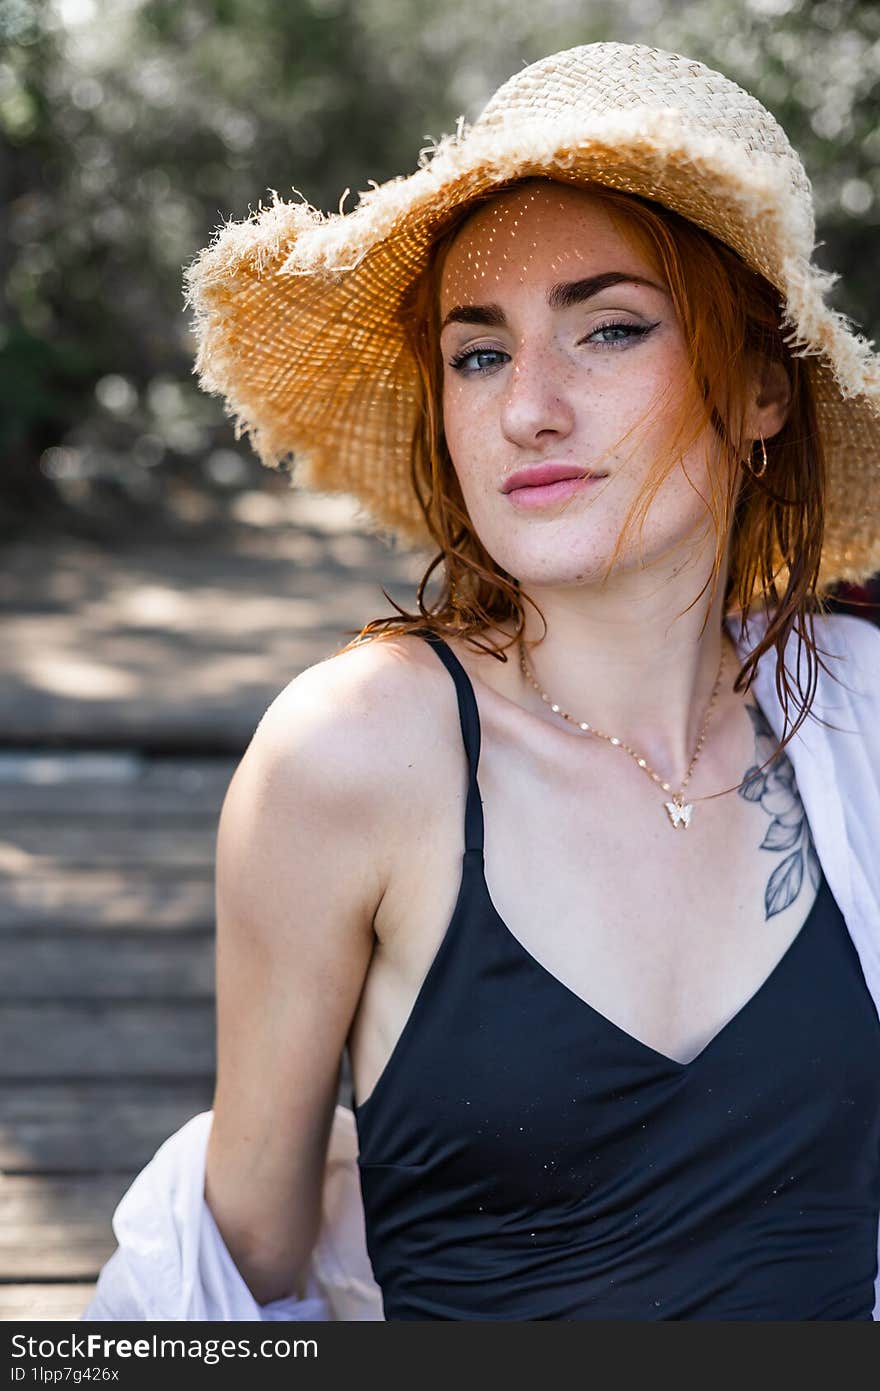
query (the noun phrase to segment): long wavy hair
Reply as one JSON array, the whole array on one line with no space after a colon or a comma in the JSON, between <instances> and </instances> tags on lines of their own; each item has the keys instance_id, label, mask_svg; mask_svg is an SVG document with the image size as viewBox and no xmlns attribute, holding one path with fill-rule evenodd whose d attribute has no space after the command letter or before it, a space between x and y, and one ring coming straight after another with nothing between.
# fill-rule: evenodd
<instances>
[{"instance_id":1,"label":"long wavy hair","mask_svg":"<svg viewBox=\"0 0 880 1391\"><path fill-rule=\"evenodd\" d=\"M712 573L685 613L711 585L705 628L728 545L729 559L723 603L725 616L739 612L741 641L756 597L770 610L766 629L736 675L733 690L748 693L764 651L777 649L776 690L786 718L794 690L782 658L792 629L798 633L797 686L802 710L771 758L776 759L810 713L822 663L815 637L813 615L827 612L826 596L817 589L824 530L827 472L808 361L792 354L782 333L780 293L720 240L655 201L597 184L579 184L600 201L626 240L646 257L668 286L687 347L689 389L672 396L678 384L670 383L669 434L626 518L606 570L604 583L637 520L640 534L651 503L671 470L682 465L682 452L711 425L721 463L708 470L710 496L704 499L716 534ZM503 182L466 203L437 233L426 268L405 293L399 314L418 372L419 402L411 450L411 484L437 550L417 586L417 612L409 612L382 590L397 613L365 623L342 652L364 641L428 629L442 637L459 638L505 662L508 649L524 637L525 603L530 603L547 626L539 606L487 552L470 520L444 435L442 412L443 362L439 342L439 284L446 256L463 224L477 206L534 178ZM766 473L756 477L745 459L741 426L757 359L783 364L791 386L790 408L783 428L766 442ZM512 621L513 635L499 643L486 633L490 626ZM440 592L427 602L428 584L438 571ZM800 682L802 648L806 648L806 692ZM785 566L788 577L781 597L776 580ZM754 444L751 457L757 463L763 456Z\"/></svg>"}]
</instances>

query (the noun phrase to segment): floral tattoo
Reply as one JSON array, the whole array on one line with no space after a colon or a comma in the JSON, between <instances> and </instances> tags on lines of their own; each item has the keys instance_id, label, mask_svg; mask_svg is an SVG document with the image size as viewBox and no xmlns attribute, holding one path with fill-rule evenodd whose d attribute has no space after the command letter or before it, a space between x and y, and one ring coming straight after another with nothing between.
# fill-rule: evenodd
<instances>
[{"instance_id":1,"label":"floral tattoo","mask_svg":"<svg viewBox=\"0 0 880 1391\"><path fill-rule=\"evenodd\" d=\"M763 810L772 818L760 848L777 853L788 852L773 871L764 892L764 903L767 920L785 909L797 898L803 883L805 864L814 888L819 891L821 870L805 811L797 789L793 765L784 752L776 764L762 771L759 766L773 753L777 742L763 712L757 707L746 705L755 736L756 752L755 762L747 771L738 795L751 802L760 802Z\"/></svg>"}]
</instances>

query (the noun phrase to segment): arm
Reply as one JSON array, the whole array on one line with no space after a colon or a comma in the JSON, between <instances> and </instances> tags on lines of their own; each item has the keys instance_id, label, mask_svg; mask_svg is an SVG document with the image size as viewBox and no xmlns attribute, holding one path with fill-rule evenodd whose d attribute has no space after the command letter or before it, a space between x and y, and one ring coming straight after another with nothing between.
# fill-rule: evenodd
<instances>
[{"instance_id":1,"label":"arm","mask_svg":"<svg viewBox=\"0 0 880 1391\"><path fill-rule=\"evenodd\" d=\"M321 1190L329 1134L335 1108L341 1056L373 949L372 920L385 888L381 714L384 707L368 674L376 668L375 654L357 650L308 669L285 689L266 712L228 790L219 822L216 861L217 955L217 1081L206 1161L205 1198L225 1243L251 1293L260 1305L303 1290L302 1281L319 1227Z\"/></svg>"}]
</instances>

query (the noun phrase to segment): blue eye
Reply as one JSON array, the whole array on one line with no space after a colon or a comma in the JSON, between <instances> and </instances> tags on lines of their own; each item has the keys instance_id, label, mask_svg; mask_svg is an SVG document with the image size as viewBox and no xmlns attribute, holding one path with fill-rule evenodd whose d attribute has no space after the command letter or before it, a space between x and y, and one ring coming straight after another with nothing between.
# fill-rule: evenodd
<instances>
[{"instance_id":1,"label":"blue eye","mask_svg":"<svg viewBox=\"0 0 880 1391\"><path fill-rule=\"evenodd\" d=\"M479 348L471 350L466 350L452 358L449 362L449 366L461 372L464 364L472 358L499 357L508 356L500 350ZM475 375L482 374L484 370L481 366L474 372L463 372L462 375Z\"/></svg>"},{"instance_id":2,"label":"blue eye","mask_svg":"<svg viewBox=\"0 0 880 1391\"><path fill-rule=\"evenodd\" d=\"M595 327L583 342L589 342L600 334L613 333L618 336L596 343L599 348L625 348L633 341L649 333L658 324L638 325L620 321L613 321ZM487 348L477 348L462 351L449 360L448 365L464 376L485 375L490 368L479 366L472 370L465 370L465 364L473 358L501 358L509 356L502 350Z\"/></svg>"},{"instance_id":3,"label":"blue eye","mask_svg":"<svg viewBox=\"0 0 880 1391\"><path fill-rule=\"evenodd\" d=\"M647 332L647 327L621 323L611 323L602 325L594 329L589 336L591 338L600 333L614 333L623 332L628 335L640 336ZM628 338L614 338L609 340L605 340L606 344L628 341Z\"/></svg>"}]
</instances>

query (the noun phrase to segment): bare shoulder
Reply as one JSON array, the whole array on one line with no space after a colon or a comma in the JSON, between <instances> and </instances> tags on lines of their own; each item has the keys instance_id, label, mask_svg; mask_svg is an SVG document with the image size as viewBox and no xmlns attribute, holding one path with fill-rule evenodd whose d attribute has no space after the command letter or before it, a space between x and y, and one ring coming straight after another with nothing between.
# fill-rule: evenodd
<instances>
[{"instance_id":1,"label":"bare shoulder","mask_svg":"<svg viewBox=\"0 0 880 1391\"><path fill-rule=\"evenodd\" d=\"M440 698L444 677L442 666L423 640L412 634L365 641L302 670L276 697L263 716L255 736L279 753L287 747L302 749L306 744L322 761L328 777L343 773L347 781L385 777L426 729L430 730L434 703Z\"/></svg>"},{"instance_id":2,"label":"bare shoulder","mask_svg":"<svg viewBox=\"0 0 880 1391\"><path fill-rule=\"evenodd\" d=\"M426 642L414 634L365 641L304 669L279 692L261 719L242 762L243 774L273 782L282 801L286 788L299 804L304 800L342 827L349 825L380 842L406 814L411 799L419 796L430 764L456 737L455 693L447 673Z\"/></svg>"}]
</instances>

